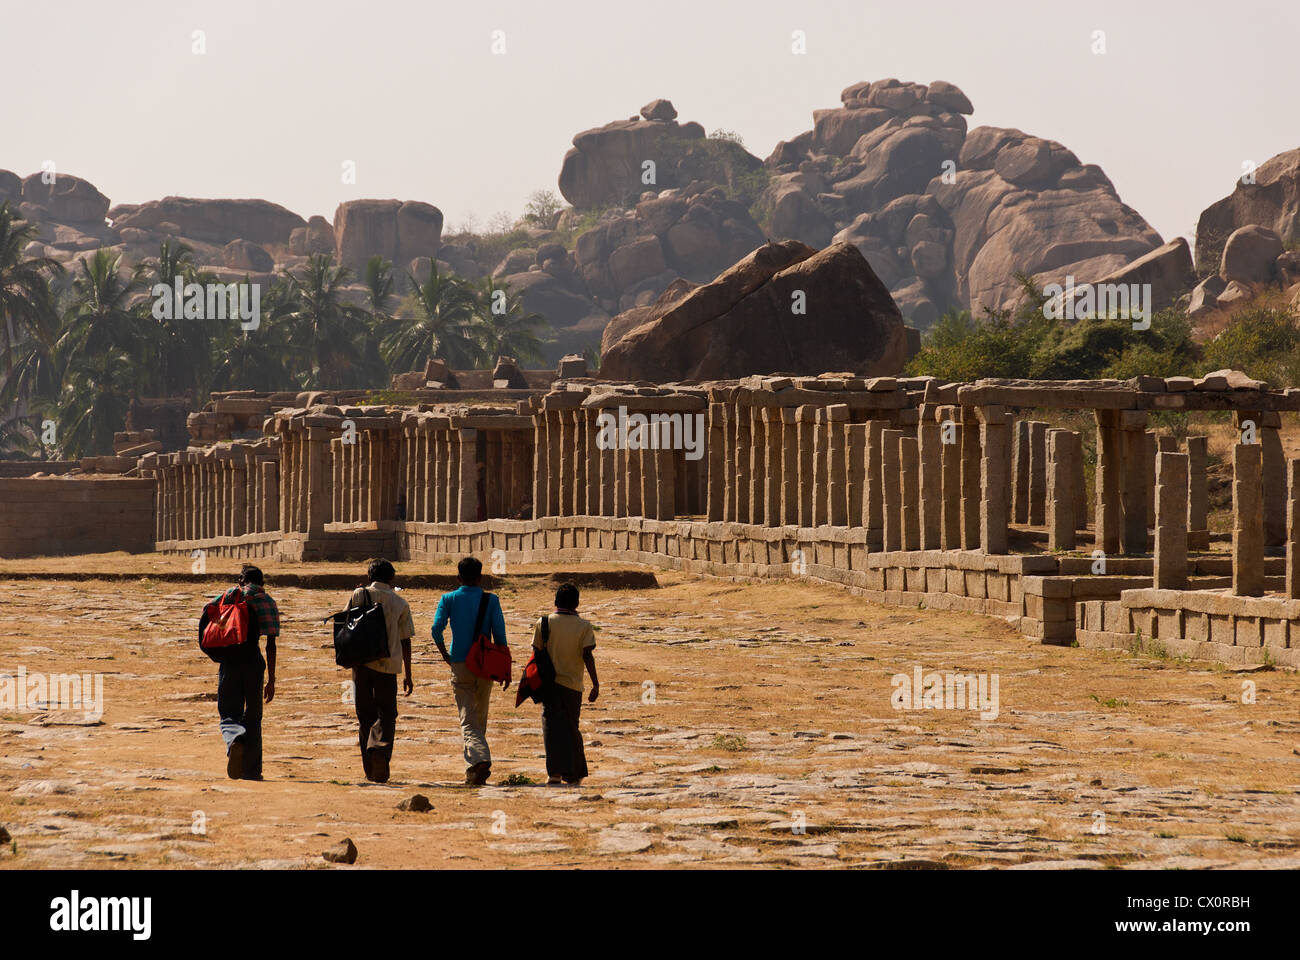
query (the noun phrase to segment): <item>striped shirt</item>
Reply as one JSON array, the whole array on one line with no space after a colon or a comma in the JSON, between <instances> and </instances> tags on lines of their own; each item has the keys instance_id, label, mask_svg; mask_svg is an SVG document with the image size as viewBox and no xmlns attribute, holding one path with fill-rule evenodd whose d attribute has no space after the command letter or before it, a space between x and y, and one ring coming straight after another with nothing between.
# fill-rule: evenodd
<instances>
[{"instance_id":1,"label":"striped shirt","mask_svg":"<svg viewBox=\"0 0 1300 960\"><path fill-rule=\"evenodd\" d=\"M246 602L256 615L260 634L272 639L278 637L280 630L280 618L277 604L261 586L253 584L247 584L242 589ZM241 587L233 587L217 598L232 602L236 593Z\"/></svg>"}]
</instances>

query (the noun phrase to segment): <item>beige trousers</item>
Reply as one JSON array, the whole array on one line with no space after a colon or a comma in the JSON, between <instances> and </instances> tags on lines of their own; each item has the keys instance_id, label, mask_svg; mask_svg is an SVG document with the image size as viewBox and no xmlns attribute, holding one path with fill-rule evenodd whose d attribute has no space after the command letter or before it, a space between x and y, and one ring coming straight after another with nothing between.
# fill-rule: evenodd
<instances>
[{"instance_id":1,"label":"beige trousers","mask_svg":"<svg viewBox=\"0 0 1300 960\"><path fill-rule=\"evenodd\" d=\"M474 675L463 662L452 664L452 686L457 706L464 743L464 758L468 769L481 762L491 763L491 756L486 734L492 680Z\"/></svg>"}]
</instances>

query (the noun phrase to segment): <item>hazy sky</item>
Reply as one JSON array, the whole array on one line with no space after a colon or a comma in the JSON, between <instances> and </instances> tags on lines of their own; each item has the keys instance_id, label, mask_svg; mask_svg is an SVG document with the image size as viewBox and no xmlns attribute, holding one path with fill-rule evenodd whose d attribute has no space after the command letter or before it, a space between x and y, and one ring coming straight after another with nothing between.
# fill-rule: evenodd
<instances>
[{"instance_id":1,"label":"hazy sky","mask_svg":"<svg viewBox=\"0 0 1300 960\"><path fill-rule=\"evenodd\" d=\"M370 196L425 200L442 208L449 228L502 211L518 214L532 191L555 188L561 160L575 132L631 115L655 96L671 99L681 119L735 131L758 157L810 126L813 109L839 106L839 90L860 79L949 80L964 89L977 109L969 124L1009 125L1060 142L1106 170L1121 195L1165 236L1191 235L1198 211L1231 191L1243 165L1300 146L1300 2L1291 0L1106 0L1090 3L1053 0L800 0L665 0L573 2L401 2L397 0L131 0L56 4L0 0L0 167L26 175L53 159L58 171L88 178L115 202L138 202L168 195L263 198L330 219L339 201ZM806 32L807 54L791 54L793 30ZM341 183L342 163L356 161L356 185ZM193 53L193 31L205 30L206 54ZM495 30L505 33L505 55L490 50ZM1105 55L1090 51L1097 30L1105 32Z\"/></svg>"}]
</instances>

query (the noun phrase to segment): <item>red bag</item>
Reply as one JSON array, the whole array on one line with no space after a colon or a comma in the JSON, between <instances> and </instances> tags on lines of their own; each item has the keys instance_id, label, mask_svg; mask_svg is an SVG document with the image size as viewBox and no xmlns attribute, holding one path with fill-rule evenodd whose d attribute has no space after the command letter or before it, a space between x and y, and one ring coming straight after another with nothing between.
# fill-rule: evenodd
<instances>
[{"instance_id":1,"label":"red bag","mask_svg":"<svg viewBox=\"0 0 1300 960\"><path fill-rule=\"evenodd\" d=\"M207 621L201 636L200 647L206 651L238 646L248 641L249 633L249 609L242 591L237 591L235 599L228 603L225 595L218 601L208 604L205 610Z\"/></svg>"},{"instance_id":2,"label":"red bag","mask_svg":"<svg viewBox=\"0 0 1300 960\"><path fill-rule=\"evenodd\" d=\"M497 644L483 631L490 595L485 591L482 595L476 619L473 643L466 657L466 666L474 675L494 681L510 681L512 672L512 659L508 647L503 644Z\"/></svg>"}]
</instances>

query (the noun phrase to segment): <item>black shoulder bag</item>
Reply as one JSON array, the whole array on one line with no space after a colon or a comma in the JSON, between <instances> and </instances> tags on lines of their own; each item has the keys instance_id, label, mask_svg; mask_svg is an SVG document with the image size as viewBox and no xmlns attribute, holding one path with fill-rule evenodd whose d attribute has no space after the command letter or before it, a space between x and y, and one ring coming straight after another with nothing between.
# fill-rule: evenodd
<instances>
[{"instance_id":1,"label":"black shoulder bag","mask_svg":"<svg viewBox=\"0 0 1300 960\"><path fill-rule=\"evenodd\" d=\"M374 603L366 589L364 607L351 607L333 615L335 659L339 667L354 668L391 655L387 628L382 604Z\"/></svg>"}]
</instances>

